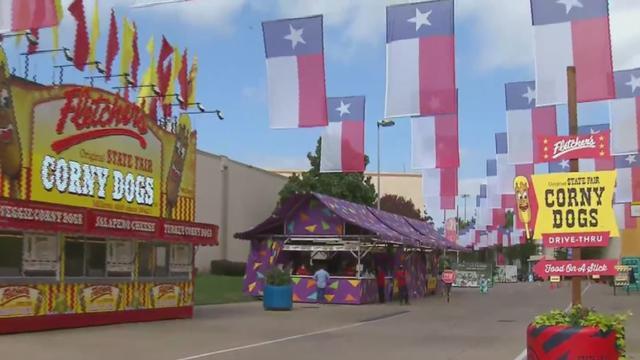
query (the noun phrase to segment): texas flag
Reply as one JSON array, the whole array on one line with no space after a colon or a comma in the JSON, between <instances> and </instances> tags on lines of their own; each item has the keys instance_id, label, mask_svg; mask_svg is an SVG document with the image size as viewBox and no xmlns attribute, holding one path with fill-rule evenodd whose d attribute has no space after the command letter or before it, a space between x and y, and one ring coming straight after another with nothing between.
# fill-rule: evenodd
<instances>
[{"instance_id":1,"label":"texas flag","mask_svg":"<svg viewBox=\"0 0 640 360\"><path fill-rule=\"evenodd\" d=\"M56 0L0 0L0 34L57 26L60 21L56 9Z\"/></svg>"},{"instance_id":2,"label":"texas flag","mask_svg":"<svg viewBox=\"0 0 640 360\"><path fill-rule=\"evenodd\" d=\"M460 163L459 156L458 129L458 118L456 114L450 114L448 115L443 115L424 117L416 117L411 119L412 159L412 168L417 169L448 168L459 167Z\"/></svg>"},{"instance_id":3,"label":"texas flag","mask_svg":"<svg viewBox=\"0 0 640 360\"><path fill-rule=\"evenodd\" d=\"M329 124L326 128L322 136L320 172L363 172L365 168L364 140L365 96L355 96L353 97L336 97L328 98L327 102L328 106Z\"/></svg>"},{"instance_id":4,"label":"texas flag","mask_svg":"<svg viewBox=\"0 0 640 360\"><path fill-rule=\"evenodd\" d=\"M496 159L491 159L486 161L487 196L487 204L489 208L494 209L502 207L502 198L498 186L497 162Z\"/></svg>"},{"instance_id":5,"label":"texas flag","mask_svg":"<svg viewBox=\"0 0 640 360\"><path fill-rule=\"evenodd\" d=\"M617 173L617 183L615 195L615 203L628 203L640 201L640 154L630 154L628 155L618 155L614 157L616 171Z\"/></svg>"},{"instance_id":6,"label":"texas flag","mask_svg":"<svg viewBox=\"0 0 640 360\"><path fill-rule=\"evenodd\" d=\"M456 113L456 101L454 25L454 0L439 0L434 1L397 5L387 7L387 31L386 48L387 52L386 107L385 113L387 117L421 116Z\"/></svg>"},{"instance_id":7,"label":"texas flag","mask_svg":"<svg viewBox=\"0 0 640 360\"><path fill-rule=\"evenodd\" d=\"M567 103L567 66L576 66L577 102L585 102L610 99L615 97L608 11L608 0L531 0L532 17L534 28L536 80L537 86L537 103L542 106Z\"/></svg>"},{"instance_id":8,"label":"texas flag","mask_svg":"<svg viewBox=\"0 0 640 360\"><path fill-rule=\"evenodd\" d=\"M422 188L426 206L430 211L455 209L456 196L458 195L458 168L446 168L440 169L436 168L434 169L424 169L422 172Z\"/></svg>"},{"instance_id":9,"label":"texas flag","mask_svg":"<svg viewBox=\"0 0 640 360\"><path fill-rule=\"evenodd\" d=\"M633 229L637 228L637 219L631 215L631 204L627 203L622 204L615 204L613 205L616 216L616 218L618 225L622 230L627 229Z\"/></svg>"},{"instance_id":10,"label":"texas flag","mask_svg":"<svg viewBox=\"0 0 640 360\"><path fill-rule=\"evenodd\" d=\"M498 183L498 190L500 194L514 194L513 181L515 177L515 166L509 163L508 158L508 148L507 133L505 132L495 134L496 159Z\"/></svg>"},{"instance_id":11,"label":"texas flag","mask_svg":"<svg viewBox=\"0 0 640 360\"><path fill-rule=\"evenodd\" d=\"M550 162L548 164L548 173L561 173L570 172L570 161L568 160L560 160L562 161L558 161Z\"/></svg>"},{"instance_id":12,"label":"texas flag","mask_svg":"<svg viewBox=\"0 0 640 360\"><path fill-rule=\"evenodd\" d=\"M613 157L605 157L607 158L591 159L579 159L579 171L602 171L611 170L615 169ZM581 135L596 135L601 132L609 130L609 124L597 124L595 125L584 125L578 127L578 133Z\"/></svg>"},{"instance_id":13,"label":"texas flag","mask_svg":"<svg viewBox=\"0 0 640 360\"><path fill-rule=\"evenodd\" d=\"M536 98L536 86L534 81L527 81L524 82L505 83L506 115L507 126L508 154L508 159L511 164L526 164L539 162L538 155L538 147L537 138L541 136L557 134L556 106L537 107Z\"/></svg>"},{"instance_id":14,"label":"texas flag","mask_svg":"<svg viewBox=\"0 0 640 360\"><path fill-rule=\"evenodd\" d=\"M323 19L321 15L311 17L263 22L263 29L266 57L269 116L271 128L294 128L328 126L323 47Z\"/></svg>"},{"instance_id":15,"label":"texas flag","mask_svg":"<svg viewBox=\"0 0 640 360\"><path fill-rule=\"evenodd\" d=\"M614 73L616 89L616 98L610 102L611 148L612 153L617 155L624 154L636 153L640 152L640 68L630 70L618 71Z\"/></svg>"}]
</instances>

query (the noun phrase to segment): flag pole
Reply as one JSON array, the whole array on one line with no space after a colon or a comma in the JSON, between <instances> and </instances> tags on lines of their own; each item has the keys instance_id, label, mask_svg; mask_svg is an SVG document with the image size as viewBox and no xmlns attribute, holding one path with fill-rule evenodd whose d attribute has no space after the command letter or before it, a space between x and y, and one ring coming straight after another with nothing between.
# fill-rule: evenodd
<instances>
[{"instance_id":1,"label":"flag pole","mask_svg":"<svg viewBox=\"0 0 640 360\"><path fill-rule=\"evenodd\" d=\"M568 66L567 71L568 97L568 110L569 134L573 136L578 134L577 96L576 75L576 70L575 66ZM576 276L572 278L572 305L574 306L581 305L582 302L581 285L582 278ZM570 172L579 172L579 163L578 159L572 159L570 162ZM574 248L573 253L572 260L581 260L581 253L580 248Z\"/></svg>"}]
</instances>

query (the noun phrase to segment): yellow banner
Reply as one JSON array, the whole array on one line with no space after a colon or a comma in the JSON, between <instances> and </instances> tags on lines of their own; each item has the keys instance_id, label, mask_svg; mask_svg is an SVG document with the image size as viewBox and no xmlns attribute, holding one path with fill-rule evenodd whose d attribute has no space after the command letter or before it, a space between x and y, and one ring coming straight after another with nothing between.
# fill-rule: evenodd
<instances>
[{"instance_id":1,"label":"yellow banner","mask_svg":"<svg viewBox=\"0 0 640 360\"><path fill-rule=\"evenodd\" d=\"M616 180L616 171L601 171L597 172L563 173L555 174L533 175L532 179L538 205L538 211L535 229L534 238L541 239L543 234L558 234L581 233L608 232L613 237L618 237L619 233L612 204Z\"/></svg>"}]
</instances>

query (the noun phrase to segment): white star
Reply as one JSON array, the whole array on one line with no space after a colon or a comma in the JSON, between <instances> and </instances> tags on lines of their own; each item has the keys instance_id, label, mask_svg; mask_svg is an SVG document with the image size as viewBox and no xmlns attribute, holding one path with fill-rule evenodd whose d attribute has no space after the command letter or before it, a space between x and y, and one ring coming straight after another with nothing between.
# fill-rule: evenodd
<instances>
[{"instance_id":1,"label":"white star","mask_svg":"<svg viewBox=\"0 0 640 360\"><path fill-rule=\"evenodd\" d=\"M432 10L430 10L425 13L421 13L419 9L417 7L416 10L416 16L407 20L408 22L415 23L415 30L417 31L424 25L430 26L432 25L429 19L430 14L431 16Z\"/></svg>"},{"instance_id":2,"label":"white star","mask_svg":"<svg viewBox=\"0 0 640 360\"><path fill-rule=\"evenodd\" d=\"M594 128L590 128L590 134L592 135L601 133L600 132L600 130L595 130Z\"/></svg>"},{"instance_id":3,"label":"white star","mask_svg":"<svg viewBox=\"0 0 640 360\"><path fill-rule=\"evenodd\" d=\"M570 14L568 13L575 7L583 8L583 4L578 0L557 0L557 4L565 5L566 9L566 14Z\"/></svg>"},{"instance_id":4,"label":"white star","mask_svg":"<svg viewBox=\"0 0 640 360\"><path fill-rule=\"evenodd\" d=\"M560 166L564 169L569 168L569 160L563 160L560 162Z\"/></svg>"},{"instance_id":5,"label":"white star","mask_svg":"<svg viewBox=\"0 0 640 360\"><path fill-rule=\"evenodd\" d=\"M628 155L625 159L628 163L629 164L635 163L636 161L636 155Z\"/></svg>"},{"instance_id":6,"label":"white star","mask_svg":"<svg viewBox=\"0 0 640 360\"><path fill-rule=\"evenodd\" d=\"M303 32L304 28L296 29L290 24L289 26L290 30L290 34L286 35L284 39L291 41L292 49L295 49L298 43L306 44L305 40L302 37Z\"/></svg>"},{"instance_id":7,"label":"white star","mask_svg":"<svg viewBox=\"0 0 640 360\"><path fill-rule=\"evenodd\" d=\"M340 106L338 108L334 109L339 112L341 117L345 114L351 114L349 109L351 104L350 103L346 104L341 100L340 102Z\"/></svg>"},{"instance_id":8,"label":"white star","mask_svg":"<svg viewBox=\"0 0 640 360\"><path fill-rule=\"evenodd\" d=\"M527 92L521 96L528 99L528 103L531 104L534 99L535 101L536 97L535 90L528 86L527 87Z\"/></svg>"},{"instance_id":9,"label":"white star","mask_svg":"<svg viewBox=\"0 0 640 360\"><path fill-rule=\"evenodd\" d=\"M636 90L636 89L640 88L640 77L636 78L632 73L630 81L627 83L625 84L632 88L632 92L633 94Z\"/></svg>"}]
</instances>

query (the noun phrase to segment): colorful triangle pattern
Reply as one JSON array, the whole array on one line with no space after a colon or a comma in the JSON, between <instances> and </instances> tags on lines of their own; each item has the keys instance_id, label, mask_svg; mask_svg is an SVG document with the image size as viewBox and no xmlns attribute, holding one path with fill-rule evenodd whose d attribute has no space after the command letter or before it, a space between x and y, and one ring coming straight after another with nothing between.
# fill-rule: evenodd
<instances>
[{"instance_id":1,"label":"colorful triangle pattern","mask_svg":"<svg viewBox=\"0 0 640 360\"><path fill-rule=\"evenodd\" d=\"M253 270L257 270L262 264L261 262L256 262L255 264L254 262Z\"/></svg>"},{"instance_id":2,"label":"colorful triangle pattern","mask_svg":"<svg viewBox=\"0 0 640 360\"><path fill-rule=\"evenodd\" d=\"M339 286L339 281L335 281L333 282L328 286L332 289L337 290Z\"/></svg>"},{"instance_id":3,"label":"colorful triangle pattern","mask_svg":"<svg viewBox=\"0 0 640 360\"><path fill-rule=\"evenodd\" d=\"M348 280L351 285L355 288L359 286L360 284L360 280Z\"/></svg>"},{"instance_id":4,"label":"colorful triangle pattern","mask_svg":"<svg viewBox=\"0 0 640 360\"><path fill-rule=\"evenodd\" d=\"M303 222L309 221L310 219L309 215L308 215L303 212L301 212L300 215L300 220Z\"/></svg>"},{"instance_id":5,"label":"colorful triangle pattern","mask_svg":"<svg viewBox=\"0 0 640 360\"><path fill-rule=\"evenodd\" d=\"M321 222L322 228L325 232L326 231L330 229L330 225L324 221Z\"/></svg>"},{"instance_id":6,"label":"colorful triangle pattern","mask_svg":"<svg viewBox=\"0 0 640 360\"><path fill-rule=\"evenodd\" d=\"M250 283L248 286L248 288L249 292L253 292L253 290L254 290L256 286L256 282L252 282L254 283Z\"/></svg>"},{"instance_id":7,"label":"colorful triangle pattern","mask_svg":"<svg viewBox=\"0 0 640 360\"><path fill-rule=\"evenodd\" d=\"M302 279L298 277L292 277L292 279L291 279L293 283L297 285Z\"/></svg>"},{"instance_id":8,"label":"colorful triangle pattern","mask_svg":"<svg viewBox=\"0 0 640 360\"><path fill-rule=\"evenodd\" d=\"M294 293L292 297L292 300L295 302L300 302L301 300L301 299L298 295Z\"/></svg>"},{"instance_id":9,"label":"colorful triangle pattern","mask_svg":"<svg viewBox=\"0 0 640 360\"><path fill-rule=\"evenodd\" d=\"M352 302L354 302L356 300L351 294L347 294L345 298L345 301Z\"/></svg>"},{"instance_id":10,"label":"colorful triangle pattern","mask_svg":"<svg viewBox=\"0 0 640 360\"><path fill-rule=\"evenodd\" d=\"M307 289L309 289L315 286L316 284L315 280L311 279L309 279L307 283Z\"/></svg>"},{"instance_id":11,"label":"colorful triangle pattern","mask_svg":"<svg viewBox=\"0 0 640 360\"><path fill-rule=\"evenodd\" d=\"M260 272L257 272L256 274L258 279L264 279L264 275Z\"/></svg>"},{"instance_id":12,"label":"colorful triangle pattern","mask_svg":"<svg viewBox=\"0 0 640 360\"><path fill-rule=\"evenodd\" d=\"M305 230L306 230L311 233L315 233L316 229L317 229L317 225L311 225L306 227L305 226Z\"/></svg>"},{"instance_id":13,"label":"colorful triangle pattern","mask_svg":"<svg viewBox=\"0 0 640 360\"><path fill-rule=\"evenodd\" d=\"M327 301L328 302L333 302L333 300L335 297L335 295L325 294L325 298Z\"/></svg>"},{"instance_id":14,"label":"colorful triangle pattern","mask_svg":"<svg viewBox=\"0 0 640 360\"><path fill-rule=\"evenodd\" d=\"M317 292L315 292L311 294L307 297L307 300L315 300L313 301L317 300Z\"/></svg>"}]
</instances>

